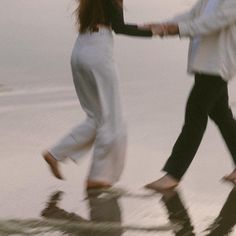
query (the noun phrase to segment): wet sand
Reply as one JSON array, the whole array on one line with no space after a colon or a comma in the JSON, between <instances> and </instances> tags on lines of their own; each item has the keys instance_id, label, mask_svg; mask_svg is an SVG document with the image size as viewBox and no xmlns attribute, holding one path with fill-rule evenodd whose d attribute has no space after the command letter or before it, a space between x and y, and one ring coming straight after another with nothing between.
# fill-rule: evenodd
<instances>
[{"instance_id":1,"label":"wet sand","mask_svg":"<svg viewBox=\"0 0 236 236\"><path fill-rule=\"evenodd\" d=\"M62 164L62 171L66 177L66 181L60 181L53 178L49 172L47 167L40 155L41 151L79 122L83 120L84 116L80 108L72 87L68 88L62 87L43 91L35 89L28 92L11 91L1 93L1 107L0 112L1 130L4 135L1 139L1 156L0 177L1 187L0 216L1 220L18 219L22 220L41 219L40 215L53 193L60 191L64 192L63 197L59 203L59 207L67 212L74 213L86 220L90 220L88 201L86 201L83 185L90 162L90 155L81 160L77 165L71 162ZM146 93L129 94L129 90L142 90L134 83L130 83L124 90L124 104L129 130L129 144L126 168L118 186L131 192L135 196L121 196L118 200L122 217L121 221L123 226L135 228L139 231L128 230L124 235L145 235L145 228L149 229L162 227L169 223L167 211L161 199L161 195L156 194L149 197L144 196L150 193L142 189L143 185L161 176L160 170L170 152L172 143L177 136L181 124L183 104L175 104L174 97L169 97L168 101L163 100L163 91L158 92L158 87L151 86L153 80L149 85L149 95L156 97L156 102L149 104L154 98L150 99ZM205 235L200 233L210 225L218 215L226 200L231 190L231 186L220 182L220 178L232 169L230 158L215 127L210 123L200 149L179 190L183 199L183 204L188 210L197 235ZM77 232L78 228L68 230L68 223L56 222L66 231ZM172 109L161 109L162 103L172 103ZM158 231L158 235L172 235L171 231L163 232ZM56 234L47 233L44 235L60 235L60 230L52 223L58 230ZM157 235L157 230L146 234L149 235ZM148 105L143 107L136 106L137 103ZM230 221L232 216L228 215Z\"/></svg>"},{"instance_id":2,"label":"wet sand","mask_svg":"<svg viewBox=\"0 0 236 236\"><path fill-rule=\"evenodd\" d=\"M41 157L40 153L78 123L84 119L84 115L79 105L73 88L69 64L69 59L75 36L67 1L62 1L51 17L48 11L43 22L34 17L42 39L33 34L34 25L28 22L37 10L47 6L46 0L38 3L28 4L31 13L25 16L20 15L18 23L28 29L23 33L9 28L5 27L5 34L2 40L6 44L0 57L2 62L0 88L0 151L1 155L0 164L0 236L11 235L37 235L60 236L64 231L66 235L123 235L127 236L140 235L175 235L172 230L177 225L169 223L174 222L190 232L193 225L196 236L208 234L202 232L217 218L225 203L230 210L223 210L223 226L233 225L236 218L234 190L231 185L222 183L221 177L232 170L232 163L228 152L215 126L210 122L200 148L177 193L171 193L172 198L164 202L162 196L142 189L142 186L162 175L160 171L168 156L182 126L185 101L193 80L186 73L187 41L178 39L156 40L133 39L117 36L115 50L120 76L120 87L125 118L128 124L129 142L126 167L121 180L117 186L126 192L115 191L95 195L88 200L84 191L84 182L90 162L90 154L84 158L76 165L69 161L61 166L66 180L60 181L53 178ZM164 3L153 1L146 5L129 0L127 4L127 19L140 22L155 19L159 20L189 6L191 1L175 2L173 7L169 0ZM5 11L0 10L0 16L8 14L8 21L17 23L13 13L17 8L22 15L25 10L19 2L13 0L12 5L8 1L4 0ZM230 90L232 109L236 112L235 82L230 85ZM16 42L22 39L25 43L20 46ZM54 34L54 44L48 39ZM54 9L55 5L49 3L49 9ZM229 235L236 236L236 230ZM0 26L4 26L5 21L1 21ZM59 18L61 25L57 25ZM10 62L11 56L15 60ZM62 38L61 31L65 32ZM47 34L47 39L42 41ZM93 228L92 233L88 228Z\"/></svg>"}]
</instances>

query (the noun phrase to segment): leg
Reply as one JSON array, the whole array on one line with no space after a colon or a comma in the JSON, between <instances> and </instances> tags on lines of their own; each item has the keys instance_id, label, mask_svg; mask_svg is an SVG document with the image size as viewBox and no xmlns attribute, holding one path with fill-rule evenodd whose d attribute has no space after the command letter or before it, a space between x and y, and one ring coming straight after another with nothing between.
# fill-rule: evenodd
<instances>
[{"instance_id":1,"label":"leg","mask_svg":"<svg viewBox=\"0 0 236 236\"><path fill-rule=\"evenodd\" d=\"M58 162L48 151L45 151L42 155L44 159L47 163L53 175L57 178L61 180L63 180L64 179L59 169Z\"/></svg>"},{"instance_id":2,"label":"leg","mask_svg":"<svg viewBox=\"0 0 236 236\"><path fill-rule=\"evenodd\" d=\"M75 160L83 156L86 152L90 150L93 143L95 139L96 131L96 127L94 122L93 119L92 119L88 117L85 121L85 122L80 125L76 127L67 135L60 140L55 146L48 150L49 153L58 161L62 161L68 157L69 157ZM76 154L76 159L73 155Z\"/></svg>"},{"instance_id":3,"label":"leg","mask_svg":"<svg viewBox=\"0 0 236 236\"><path fill-rule=\"evenodd\" d=\"M200 75L196 75L195 82L194 86L191 92L187 103L185 117L185 122L182 131L175 144L170 157L164 167L163 170L167 172L167 176L165 176L161 179L150 184L146 187L157 190L176 187L183 176L187 170L193 159L197 151L200 144L207 125L209 111L210 111L218 97L219 94L225 82L219 77L215 76Z\"/></svg>"},{"instance_id":4,"label":"leg","mask_svg":"<svg viewBox=\"0 0 236 236\"><path fill-rule=\"evenodd\" d=\"M62 175L60 172L59 168L58 161L62 161L68 157L76 161L77 158L79 158L88 152L91 148L95 139L96 131L95 123L94 123L93 119L92 119L88 117L85 122L80 125L79 126L74 128L70 133L63 138L53 147L43 153L43 156L45 160L48 164L51 171L54 176L59 179L63 179ZM76 156L73 155L76 154Z\"/></svg>"},{"instance_id":5,"label":"leg","mask_svg":"<svg viewBox=\"0 0 236 236\"><path fill-rule=\"evenodd\" d=\"M103 182L111 185L117 181L118 181L123 170L124 164L125 155L126 147L126 131L123 120L121 112L116 72L114 66L111 64L104 69L104 67L100 67L93 70L92 73L97 84L99 105L100 105L99 110L100 112L98 116L98 126L94 148L93 159L90 170L88 178L88 182L87 187L93 187L93 183L99 182Z\"/></svg>"},{"instance_id":6,"label":"leg","mask_svg":"<svg viewBox=\"0 0 236 236\"><path fill-rule=\"evenodd\" d=\"M82 108L84 109L87 115L87 118L85 122L72 130L72 131L58 142L55 146L51 148L47 151L42 154L45 160L49 165L51 171L56 178L63 179L59 169L58 162L63 160L69 157L73 159L75 153L77 158L83 155L90 150L94 142L96 135L97 124L95 118L98 114L96 107L98 107L97 90L95 84L91 82L89 75L87 75L86 70L84 70L78 65L73 65L72 69L76 92L77 92Z\"/></svg>"},{"instance_id":7,"label":"leg","mask_svg":"<svg viewBox=\"0 0 236 236\"><path fill-rule=\"evenodd\" d=\"M111 185L118 180L123 169L124 163L126 141L126 138L120 106L117 78L113 58L113 43L111 34L98 33L94 34L86 34L78 38L72 55L71 62L75 87L82 107L86 113L93 121L95 125L95 134L93 142L94 151L92 163L88 178L87 187L106 187Z\"/></svg>"},{"instance_id":8,"label":"leg","mask_svg":"<svg viewBox=\"0 0 236 236\"><path fill-rule=\"evenodd\" d=\"M219 129L231 154L232 158L233 158L234 166L236 165L236 120L234 119L232 111L228 103L228 93L227 84L225 83L224 89L223 89L220 97L211 111L209 115L211 119L215 122ZM232 181L236 181L236 168L232 173L224 178L226 180Z\"/></svg>"}]
</instances>

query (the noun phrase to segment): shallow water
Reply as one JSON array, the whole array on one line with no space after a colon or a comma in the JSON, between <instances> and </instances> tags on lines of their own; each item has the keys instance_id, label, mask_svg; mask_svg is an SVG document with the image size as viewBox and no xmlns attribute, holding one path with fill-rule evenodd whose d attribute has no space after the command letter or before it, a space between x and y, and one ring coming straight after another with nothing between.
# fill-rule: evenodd
<instances>
[{"instance_id":1,"label":"shallow water","mask_svg":"<svg viewBox=\"0 0 236 236\"><path fill-rule=\"evenodd\" d=\"M129 143L126 167L121 180L118 184L126 192L104 193L93 203L87 199L84 190L84 182L90 162L89 154L76 165L70 162L63 164L61 168L67 180L62 182L53 179L40 155L41 151L49 146L84 118L73 88L69 63L71 51L76 35L73 25L73 3L69 1L2 0L0 11L1 43L0 66L0 149L1 154L0 165L0 236L11 235L78 235L123 235L127 236L148 235L174 235L172 230L176 222L181 226L181 220L175 214L175 219L169 220L168 207L158 194L153 194L142 189L143 185L161 176L160 170L169 154L182 124L185 101L193 80L186 74L187 41L177 39L135 39L119 36L115 37L115 53L120 76L120 83L124 113L128 125ZM179 195L175 193L172 201L189 220L185 221L185 225L190 232L193 225L196 235L207 235L203 231L217 218L225 203L229 204L231 211L224 211L224 226L236 219L234 197L227 199L233 187L220 182L221 177L232 169L229 155L215 127L210 122L205 137L194 161L181 185ZM132 22L145 22L161 20L189 7L193 1L187 0L168 0L161 2L154 0L141 1L133 0L126 0L126 19ZM231 103L235 111L235 82L230 85ZM88 226L93 231L86 231ZM44 217L40 216L44 210ZM236 235L235 231L229 235Z\"/></svg>"}]
</instances>

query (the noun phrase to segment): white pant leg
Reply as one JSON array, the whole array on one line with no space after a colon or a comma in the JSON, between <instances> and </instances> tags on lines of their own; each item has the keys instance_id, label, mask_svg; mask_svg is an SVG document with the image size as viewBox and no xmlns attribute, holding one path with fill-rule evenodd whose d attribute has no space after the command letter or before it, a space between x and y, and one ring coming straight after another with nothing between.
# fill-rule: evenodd
<instances>
[{"instance_id":1,"label":"white pant leg","mask_svg":"<svg viewBox=\"0 0 236 236\"><path fill-rule=\"evenodd\" d=\"M113 45L112 36L110 32L93 33L80 37L75 46L72 56L72 68L75 86L81 104L87 115L93 119L96 124L96 136L94 146L93 158L88 178L90 180L103 181L111 183L118 181L122 172L124 166L126 147L126 129L123 120L121 109L118 87L118 80L116 70L113 59Z\"/></svg>"},{"instance_id":2,"label":"white pant leg","mask_svg":"<svg viewBox=\"0 0 236 236\"><path fill-rule=\"evenodd\" d=\"M60 161L67 157L76 154L80 156L94 144L93 158L88 178L89 180L104 181L110 183L118 181L122 172L124 165L126 146L126 131L121 112L117 76L113 58L113 42L111 32L107 31L92 34L90 33L79 36L74 48L71 61L73 77L76 91L82 107L86 113L88 118L85 123L75 129L68 135L59 142L56 146L48 151Z\"/></svg>"},{"instance_id":3,"label":"white pant leg","mask_svg":"<svg viewBox=\"0 0 236 236\"><path fill-rule=\"evenodd\" d=\"M93 160L91 166L88 178L90 180L96 180L108 182L113 183L119 180L119 179L124 167L126 148L126 128L122 118L117 81L117 77L114 65L111 63L107 69L104 64L103 69L97 68L93 72L95 79L96 77L97 87L99 94L100 113L99 123L96 134L96 138L94 146Z\"/></svg>"},{"instance_id":4,"label":"white pant leg","mask_svg":"<svg viewBox=\"0 0 236 236\"><path fill-rule=\"evenodd\" d=\"M95 124L93 120L89 118L87 118L84 123L74 128L69 134L64 137L53 147L48 150L54 157L56 160L61 161L68 157L76 161L79 158L88 152L91 148L94 142L96 135L96 129Z\"/></svg>"}]
</instances>

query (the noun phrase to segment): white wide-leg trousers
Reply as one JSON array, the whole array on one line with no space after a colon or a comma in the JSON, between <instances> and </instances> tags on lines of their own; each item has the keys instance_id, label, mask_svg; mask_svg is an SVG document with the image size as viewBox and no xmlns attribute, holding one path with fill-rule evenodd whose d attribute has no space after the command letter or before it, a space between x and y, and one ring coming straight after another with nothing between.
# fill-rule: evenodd
<instances>
[{"instance_id":1,"label":"white wide-leg trousers","mask_svg":"<svg viewBox=\"0 0 236 236\"><path fill-rule=\"evenodd\" d=\"M104 181L109 183L113 183L119 180L121 174L124 166L126 147L126 130L121 111L118 87L117 75L113 57L113 39L112 32L107 29L101 29L97 33L87 33L79 35L74 47L71 60L73 78L76 91L81 105L87 116L86 121L73 129L70 133L63 138L53 147L49 151L59 162L67 158L71 158L76 160L89 151L93 146L93 158L88 177L89 180Z\"/></svg>"}]
</instances>

